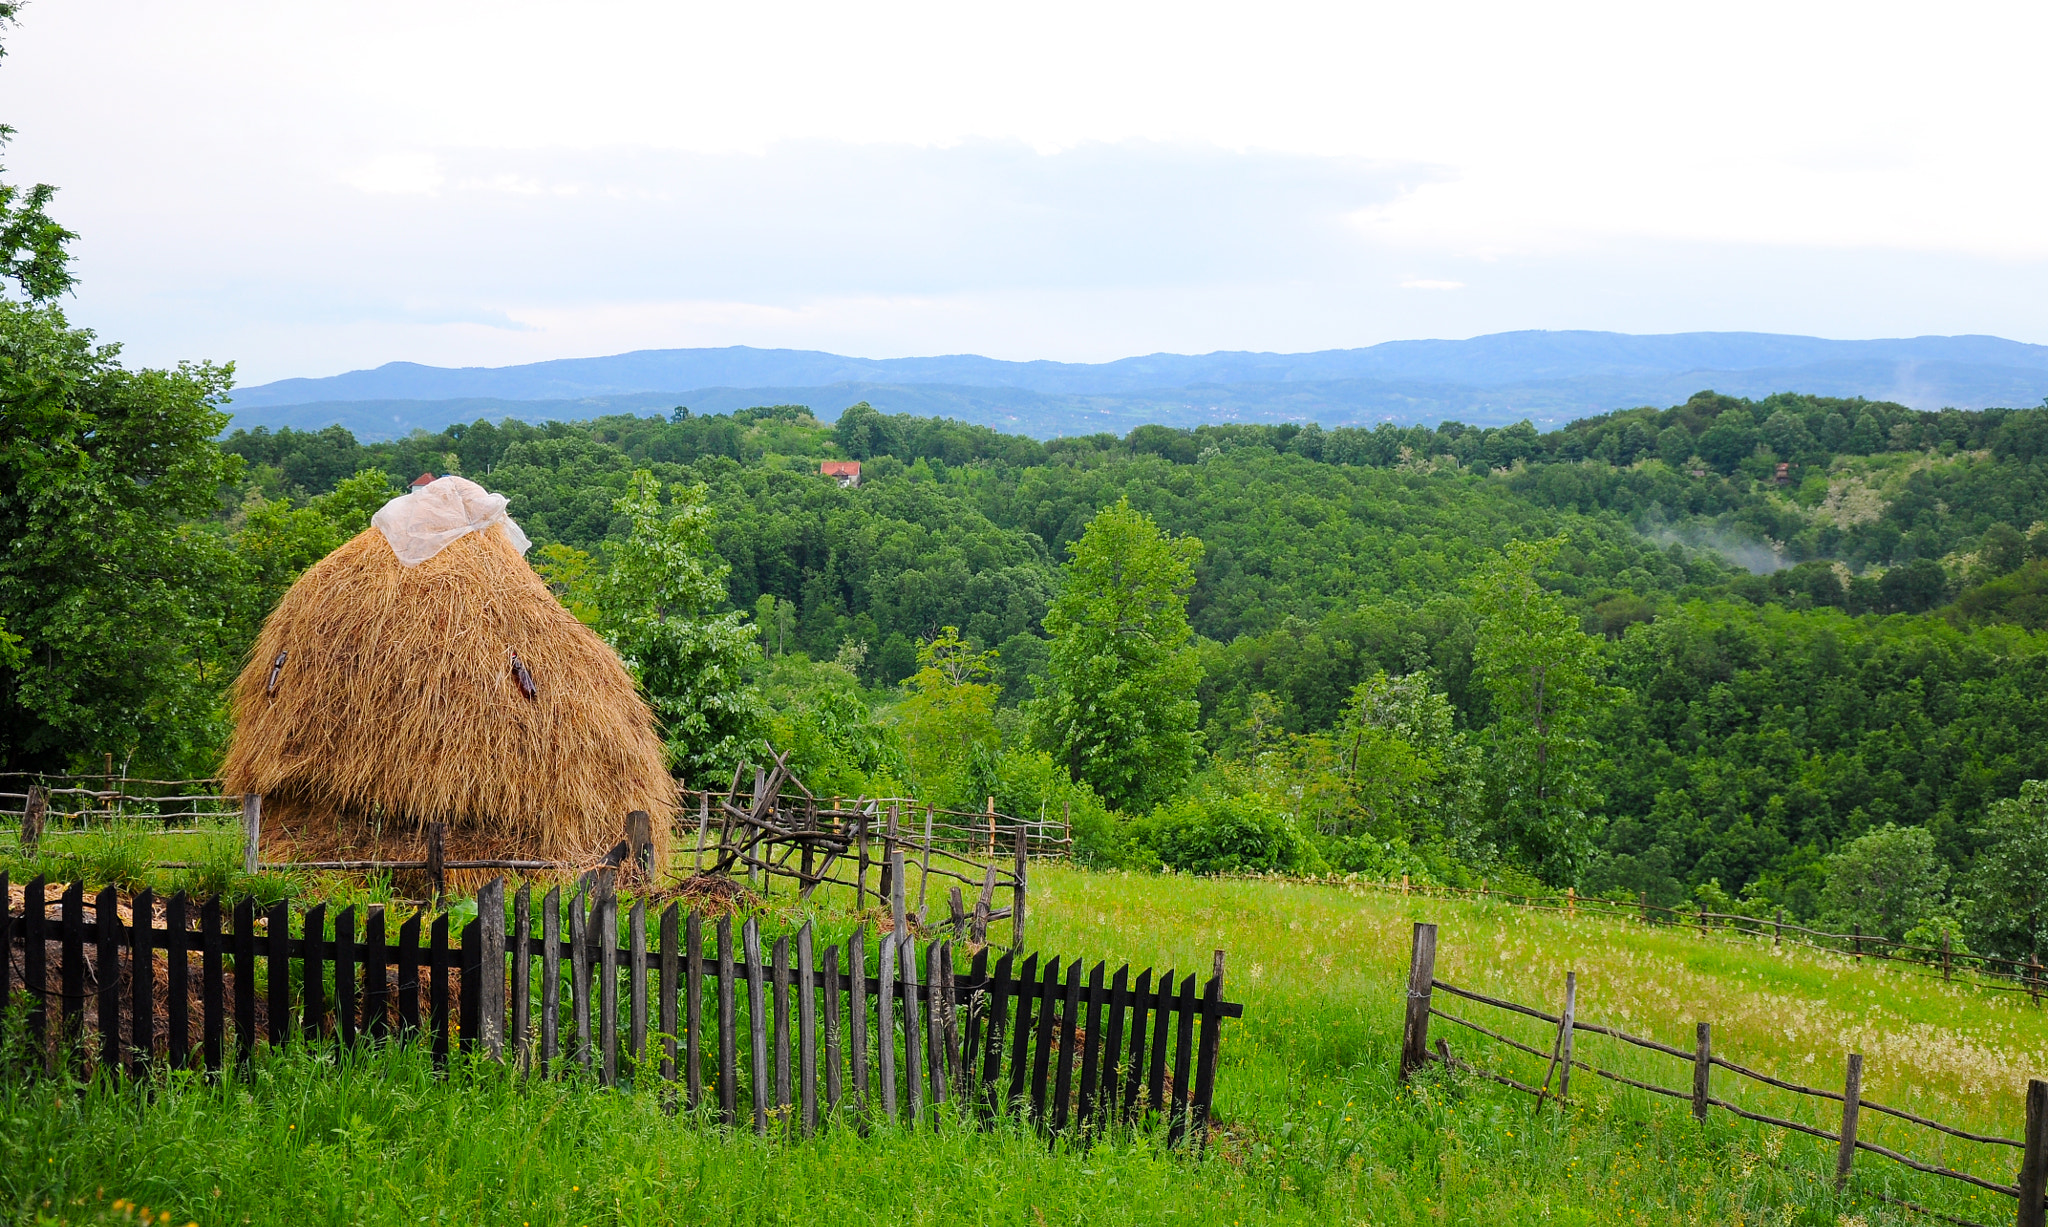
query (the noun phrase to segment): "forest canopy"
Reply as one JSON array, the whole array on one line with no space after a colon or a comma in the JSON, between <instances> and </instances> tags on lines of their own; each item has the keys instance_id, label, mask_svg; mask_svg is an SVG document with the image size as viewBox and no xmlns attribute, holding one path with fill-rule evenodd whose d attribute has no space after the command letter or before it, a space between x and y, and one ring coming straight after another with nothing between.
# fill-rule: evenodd
<instances>
[{"instance_id":1,"label":"forest canopy","mask_svg":"<svg viewBox=\"0 0 2048 1227\"><path fill-rule=\"evenodd\" d=\"M1196 870L1326 870L1463 880L1529 878L1667 903L1704 898L1816 918L1861 896L1828 885L1874 858L1920 856L1940 871L1915 925L1970 915L1980 865L2011 864L1991 815L2048 766L2048 409L1921 412L1885 402L1783 394L1755 401L1704 392L1677 406L1606 413L1556 429L1232 424L1037 441L963 423L846 407L830 425L802 406L544 423L481 422L365 445L342 430L235 430L210 448L210 506L186 506L175 537L208 561L211 597L191 599L179 693L198 695L237 655L288 578L419 473L461 473L509 496L542 571L573 610L652 662L650 622L619 605L621 593L651 591L649 540L693 556L691 622L660 633L725 645L711 690L644 678L659 703L723 712L715 736L670 731L678 771L703 776L770 738L836 789L910 788L960 805L1071 813L1091 857ZM191 699L152 725L109 700L105 719L40 724L19 666L9 672L9 763L53 767L107 753L168 771L209 771L221 731L218 706ZM1088 560L1096 538L1189 543L1148 609L1170 600L1185 629L1132 656L1107 602L1073 586L1116 565ZM1076 714L1129 692L1129 717L1177 713L1123 759ZM862 461L857 487L819 476L821 459ZM36 601L23 589L0 613L28 626Z\"/></svg>"}]
</instances>

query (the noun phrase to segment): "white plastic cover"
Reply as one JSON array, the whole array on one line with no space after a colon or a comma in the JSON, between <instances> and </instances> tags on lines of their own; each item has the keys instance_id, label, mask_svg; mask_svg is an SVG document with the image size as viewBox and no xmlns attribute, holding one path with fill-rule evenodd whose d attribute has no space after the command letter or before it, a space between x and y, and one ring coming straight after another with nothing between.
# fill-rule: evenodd
<instances>
[{"instance_id":1,"label":"white plastic cover","mask_svg":"<svg viewBox=\"0 0 2048 1227\"><path fill-rule=\"evenodd\" d=\"M372 517L372 524L380 530L403 566L417 566L469 532L481 532L494 524L501 526L507 539L522 555L530 546L529 538L504 512L509 500L459 476L446 476L390 501Z\"/></svg>"}]
</instances>

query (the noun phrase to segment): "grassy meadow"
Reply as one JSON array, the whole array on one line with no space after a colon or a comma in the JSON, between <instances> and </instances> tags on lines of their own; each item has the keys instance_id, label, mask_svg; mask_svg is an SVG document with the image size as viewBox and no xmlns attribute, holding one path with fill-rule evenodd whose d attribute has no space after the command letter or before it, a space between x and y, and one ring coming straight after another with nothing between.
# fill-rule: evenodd
<instances>
[{"instance_id":1,"label":"grassy meadow","mask_svg":"<svg viewBox=\"0 0 2048 1227\"><path fill-rule=\"evenodd\" d=\"M1865 1096L1966 1127L2017 1136L2025 1077L2048 1069L2048 1024L2025 997L1948 984L1911 970L1783 947L1497 905L1407 898L1357 887L1116 874L1035 865L1029 946L1043 953L1205 971L1216 948L1227 951L1227 993L1247 1010L1224 1034L1215 1137L1201 1158L1170 1153L1147 1131L1074 1148L1009 1127L986 1131L948 1120L935 1131L833 1127L812 1140L764 1140L670 1113L659 1094L521 1081L494 1067L461 1065L442 1081L418 1051L260 1054L251 1079L218 1083L176 1074L149 1091L0 1079L0 1220L35 1222L183 1222L620 1224L665 1222L1008 1223L1266 1223L1861 1224L1930 1222L1877 1200L1881 1192L1991 1224L2011 1221L2011 1201L1862 1155L1848 1196L1831 1191L1832 1145L1726 1116L1698 1126L1684 1105L1579 1073L1564 1112L1470 1076L1433 1069L1405 1089L1393 1077L1412 921L1439 924L1439 978L1555 1010L1567 968L1579 973L1578 1015L1689 1049L1696 1018L1714 1023L1717 1053L1790 1080L1839 1087L1845 1051L1867 1055ZM2009 1182L2018 1152L1959 1142L1866 1111L1862 1135L1898 1149ZM1580 1057L1650 1082L1689 1088L1688 1064L1582 1034ZM1830 1107L1715 1072L1716 1096L1830 1128ZM1535 1083L1542 1063L1435 1019L1455 1053ZM852 928L844 899L819 899L803 914L775 897L763 923L776 932L812 919L828 943ZM1439 995L1438 1006L1547 1048L1541 1024Z\"/></svg>"}]
</instances>

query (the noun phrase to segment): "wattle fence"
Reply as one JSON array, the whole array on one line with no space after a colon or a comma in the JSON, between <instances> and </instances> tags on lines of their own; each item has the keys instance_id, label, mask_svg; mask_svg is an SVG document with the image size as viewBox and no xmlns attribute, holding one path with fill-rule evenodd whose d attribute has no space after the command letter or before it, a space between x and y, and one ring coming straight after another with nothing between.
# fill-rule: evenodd
<instances>
[{"instance_id":1,"label":"wattle fence","mask_svg":"<svg viewBox=\"0 0 2048 1227\"><path fill-rule=\"evenodd\" d=\"M511 1062L530 1075L663 1087L679 1107L704 1111L724 1124L811 1132L837 1116L929 1124L943 1103L980 1118L1020 1113L1046 1132L1084 1134L1156 1119L1174 1142L1207 1137L1223 1020L1242 1017L1242 1005L1223 1000L1223 952L1217 952L1208 979L1082 961L976 949L967 969L955 969L953 942L885 934L871 947L865 929L818 952L810 924L764 948L756 918L707 917L672 903L656 918L641 900L627 908L621 945L620 900L606 888L514 895L508 933L503 880L478 893L477 916L453 933L449 912L388 917L383 908L294 911L285 903L85 892L80 884L27 883L18 909L0 873L0 1003L25 993L28 1041L47 1069L71 1060L90 1076L145 1077L161 1063L228 1074L254 1060L259 1046L424 1042L439 1063L464 1050Z\"/></svg>"}]
</instances>

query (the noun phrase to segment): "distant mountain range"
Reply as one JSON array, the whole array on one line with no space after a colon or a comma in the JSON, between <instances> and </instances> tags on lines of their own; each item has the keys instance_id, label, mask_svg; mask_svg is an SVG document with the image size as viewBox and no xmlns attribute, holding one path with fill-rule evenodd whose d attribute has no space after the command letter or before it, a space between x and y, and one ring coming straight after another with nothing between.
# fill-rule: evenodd
<instances>
[{"instance_id":1,"label":"distant mountain range","mask_svg":"<svg viewBox=\"0 0 2048 1227\"><path fill-rule=\"evenodd\" d=\"M1425 340L1289 355L1265 353L1157 354L1097 364L1004 361L972 355L866 360L813 351L749 348L651 350L496 368L444 368L401 362L329 377L281 380L235 392L233 426L314 429L339 422L367 442L480 418L583 419L602 414L666 412L679 405L707 414L774 402L808 404L824 421L862 399L885 412L951 417L1039 437L1125 430L1148 421L1180 426L1229 421L1317 421L1327 426L1456 420L1491 425L1529 418L1542 427L1622 407L1677 404L1702 388L1751 397L1786 391L1892 400L1923 409L2035 406L2048 397L2048 347L1983 336L1847 341L1765 333L1630 334L1524 331L1453 341Z\"/></svg>"}]
</instances>

